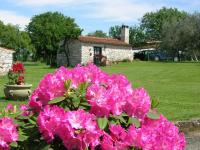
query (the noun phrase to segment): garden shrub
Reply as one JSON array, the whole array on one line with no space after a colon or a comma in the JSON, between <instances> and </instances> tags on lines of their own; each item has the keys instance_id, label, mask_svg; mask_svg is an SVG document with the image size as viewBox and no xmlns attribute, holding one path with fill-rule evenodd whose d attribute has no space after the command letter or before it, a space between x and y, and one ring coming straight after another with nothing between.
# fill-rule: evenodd
<instances>
[{"instance_id":1,"label":"garden shrub","mask_svg":"<svg viewBox=\"0 0 200 150\"><path fill-rule=\"evenodd\" d=\"M155 107L158 103L155 101L151 101L147 91L143 88L133 88L131 84L124 75L118 74L109 75L92 64L85 66L78 66L73 69L68 69L62 66L53 73L47 74L41 81L30 97L28 106L22 105L19 110L11 106L9 106L1 112L0 127L0 149L14 149L26 150L27 149L54 149L58 150L62 149L73 150L85 150L89 149L94 150L125 150L129 149L160 150L181 150L185 148L185 138L183 133L179 133L178 128L172 123L167 120L163 115L158 113Z\"/></svg>"}]
</instances>

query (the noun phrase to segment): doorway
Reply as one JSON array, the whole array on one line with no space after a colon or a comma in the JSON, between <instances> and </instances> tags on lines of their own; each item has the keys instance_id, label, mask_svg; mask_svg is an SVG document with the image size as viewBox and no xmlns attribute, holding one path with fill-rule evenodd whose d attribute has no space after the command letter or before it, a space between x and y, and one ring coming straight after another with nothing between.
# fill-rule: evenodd
<instances>
[{"instance_id":1,"label":"doorway","mask_svg":"<svg viewBox=\"0 0 200 150\"><path fill-rule=\"evenodd\" d=\"M94 50L94 64L96 65L100 65L102 56L102 47L96 47L95 45Z\"/></svg>"}]
</instances>

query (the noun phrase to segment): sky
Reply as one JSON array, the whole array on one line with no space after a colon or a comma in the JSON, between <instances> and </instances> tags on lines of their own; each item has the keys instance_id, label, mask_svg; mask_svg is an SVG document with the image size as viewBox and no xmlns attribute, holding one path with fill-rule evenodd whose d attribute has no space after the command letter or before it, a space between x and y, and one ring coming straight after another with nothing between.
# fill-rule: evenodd
<instances>
[{"instance_id":1,"label":"sky","mask_svg":"<svg viewBox=\"0 0 200 150\"><path fill-rule=\"evenodd\" d=\"M195 11L200 11L200 0L0 0L0 20L6 24L10 23L14 25L18 25L23 31L30 21L33 16L44 12L51 11L58 11L69 17L75 18L75 22L84 30L83 34L88 34L86 33L92 32L96 30L102 30L107 33L110 27L116 25L121 25L123 24L131 26L138 24L142 16L147 12L156 11L164 6L170 8L168 7L178 8L179 10L183 10L191 13Z\"/></svg>"}]
</instances>

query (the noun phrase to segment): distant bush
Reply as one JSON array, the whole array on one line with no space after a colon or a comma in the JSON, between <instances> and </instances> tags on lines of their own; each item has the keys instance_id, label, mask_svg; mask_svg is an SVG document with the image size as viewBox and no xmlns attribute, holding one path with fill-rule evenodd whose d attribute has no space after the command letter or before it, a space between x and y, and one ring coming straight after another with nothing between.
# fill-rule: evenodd
<instances>
[{"instance_id":1,"label":"distant bush","mask_svg":"<svg viewBox=\"0 0 200 150\"><path fill-rule=\"evenodd\" d=\"M131 60L129 59L123 59L122 62L131 62Z\"/></svg>"}]
</instances>

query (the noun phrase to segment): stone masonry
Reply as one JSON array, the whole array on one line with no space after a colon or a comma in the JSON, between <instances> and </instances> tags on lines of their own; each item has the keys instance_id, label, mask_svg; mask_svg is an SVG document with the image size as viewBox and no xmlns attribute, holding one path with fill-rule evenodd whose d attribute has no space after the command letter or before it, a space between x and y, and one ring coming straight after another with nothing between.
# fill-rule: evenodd
<instances>
[{"instance_id":1,"label":"stone masonry","mask_svg":"<svg viewBox=\"0 0 200 150\"><path fill-rule=\"evenodd\" d=\"M102 49L102 55L107 57L107 60L111 62L120 61L127 59L128 60L132 61L133 59L133 51L131 47L123 46L118 46L106 44L101 44L85 43L81 42L77 40L78 41L75 41L69 45L70 52L69 56L70 60L70 66L75 66L78 64L80 64L85 65L90 62L93 62L94 56L94 47L101 47ZM58 66L64 66L67 64L66 57L64 53L58 53L57 56L57 62Z\"/></svg>"},{"instance_id":2,"label":"stone masonry","mask_svg":"<svg viewBox=\"0 0 200 150\"><path fill-rule=\"evenodd\" d=\"M14 51L10 50L0 47L0 75L4 75L8 72L12 65L13 61L13 55Z\"/></svg>"},{"instance_id":3,"label":"stone masonry","mask_svg":"<svg viewBox=\"0 0 200 150\"><path fill-rule=\"evenodd\" d=\"M118 46L102 44L96 44L86 43L82 43L82 59L81 63L84 64L88 63L89 62L93 62L94 52L94 46L101 47L102 47L102 55L107 57L107 60L113 62L117 61L121 61L125 59L131 60L132 62L133 58L133 52L131 48L131 47L122 46Z\"/></svg>"}]
</instances>

